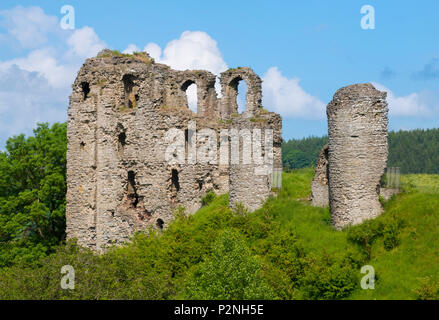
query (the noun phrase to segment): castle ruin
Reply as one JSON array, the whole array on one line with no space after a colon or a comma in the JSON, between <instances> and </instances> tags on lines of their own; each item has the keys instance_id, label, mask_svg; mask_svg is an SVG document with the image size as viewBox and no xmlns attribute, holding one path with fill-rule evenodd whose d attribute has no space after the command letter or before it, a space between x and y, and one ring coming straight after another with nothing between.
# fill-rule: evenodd
<instances>
[{"instance_id":1,"label":"castle ruin","mask_svg":"<svg viewBox=\"0 0 439 320\"><path fill-rule=\"evenodd\" d=\"M387 136L388 132L388 108L386 100L386 93L378 91L370 84L356 84L339 89L327 107L328 122L329 144L322 149L316 168L316 173L312 185L312 200L314 205L325 206L329 203L332 223L338 229L351 225L358 224L367 219L374 218L383 211L379 201L380 187L380 181L386 167L388 152Z\"/></svg>"},{"instance_id":2,"label":"castle ruin","mask_svg":"<svg viewBox=\"0 0 439 320\"><path fill-rule=\"evenodd\" d=\"M126 242L133 233L151 226L162 229L172 220L174 211L182 205L190 214L201 208L201 199L209 190L219 194L229 192L230 207L240 202L251 210L256 210L271 193L271 181L270 174L273 167L281 167L281 117L262 108L261 79L249 68L228 69L220 75L221 97L215 91L216 76L205 70L182 71L174 70L163 64L156 63L145 53L126 55L105 50L96 57L86 60L74 83L68 111L67 198L66 218L68 238L77 238L79 244L100 252L108 245ZM237 97L238 85L241 80L247 83L246 109L242 114L238 113ZM197 112L190 111L185 90L192 84L197 84ZM245 162L246 155L250 152L255 158L269 159L262 164L257 161ZM262 143L260 150L254 146L259 137L262 142L272 140L272 145ZM210 156L209 161L197 161L206 151ZM181 161L171 161L169 153L170 147L176 147L171 156ZM250 139L253 143L249 151L245 141ZM236 156L238 150L238 161L229 161Z\"/></svg>"}]
</instances>

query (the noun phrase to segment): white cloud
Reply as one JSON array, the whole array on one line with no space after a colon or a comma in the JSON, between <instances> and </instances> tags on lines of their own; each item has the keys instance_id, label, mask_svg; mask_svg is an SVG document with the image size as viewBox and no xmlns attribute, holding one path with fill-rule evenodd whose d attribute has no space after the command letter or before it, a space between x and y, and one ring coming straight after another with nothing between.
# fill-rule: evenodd
<instances>
[{"instance_id":1,"label":"white cloud","mask_svg":"<svg viewBox=\"0 0 439 320\"><path fill-rule=\"evenodd\" d=\"M46 15L42 9L37 7L26 8L17 7L13 9L0 11L0 24L8 31L0 36L0 42L10 44L14 41L27 51L24 56L0 63L0 141L11 135L23 132L29 133L37 121L65 121L68 99L75 76L85 58L94 56L106 46L91 27L85 27L71 31L60 30L58 18ZM177 70L196 69L204 69L218 75L228 68L218 47L217 42L206 33L201 31L184 31L180 37L169 42L162 49L158 44L150 42L144 48L157 62L166 64ZM321 100L307 92L300 86L300 79L284 77L277 67L271 67L263 76L263 105L268 109L279 113L285 118L325 119L325 105ZM377 89L387 91L391 115L408 116L430 115L432 110L428 97L424 92L401 96L396 96L388 88L376 83ZM195 86L190 86L187 92L190 109L196 110L196 93ZM141 50L134 44L129 44L123 53L131 53ZM241 108L244 97L242 93L237 97ZM219 94L219 80L215 86ZM54 43L52 35L57 36Z\"/></svg>"},{"instance_id":2,"label":"white cloud","mask_svg":"<svg viewBox=\"0 0 439 320\"><path fill-rule=\"evenodd\" d=\"M142 50L139 48L134 44L130 44L122 53L127 54L133 54L135 52L139 52Z\"/></svg>"},{"instance_id":3,"label":"white cloud","mask_svg":"<svg viewBox=\"0 0 439 320\"><path fill-rule=\"evenodd\" d=\"M67 43L71 48L74 54L80 57L84 58L88 58L97 55L97 53L106 47L106 43L99 39L93 28L89 27L84 27L74 31L72 35L68 38Z\"/></svg>"},{"instance_id":4,"label":"white cloud","mask_svg":"<svg viewBox=\"0 0 439 320\"><path fill-rule=\"evenodd\" d=\"M437 107L431 106L435 104L431 100L431 96L427 92L413 93L403 96L397 96L388 88L381 84L372 82L376 89L378 90L387 92L387 100L389 107L389 116L406 116L427 117L431 116Z\"/></svg>"},{"instance_id":5,"label":"white cloud","mask_svg":"<svg viewBox=\"0 0 439 320\"><path fill-rule=\"evenodd\" d=\"M20 48L24 51L24 55L5 61L0 61L0 145L12 134L23 133L30 134L37 122L46 122L65 121L67 116L68 97L71 91L71 86L78 71L85 59L94 56L106 46L92 28L86 26L75 30L61 30L58 17L46 15L40 7L23 7L19 6L9 10L0 11L0 26L6 29L6 33L0 34L0 40L4 47L11 46L15 49Z\"/></svg>"},{"instance_id":6,"label":"white cloud","mask_svg":"<svg viewBox=\"0 0 439 320\"><path fill-rule=\"evenodd\" d=\"M197 111L197 86L194 84L193 84L189 86L186 91L188 103L189 108L194 112L196 113Z\"/></svg>"},{"instance_id":7,"label":"white cloud","mask_svg":"<svg viewBox=\"0 0 439 320\"><path fill-rule=\"evenodd\" d=\"M0 71L0 141L2 145L7 137L25 132L30 133L34 129L37 122L46 122L65 121L67 116L66 113L66 106L68 102L68 95L69 91L65 88L54 88L40 73L26 71L15 65L8 67L3 67Z\"/></svg>"},{"instance_id":8,"label":"white cloud","mask_svg":"<svg viewBox=\"0 0 439 320\"><path fill-rule=\"evenodd\" d=\"M4 62L3 65L9 67L13 65L20 67L20 69L30 72L37 72L46 78L50 85L55 88L67 87L73 83L76 66L65 64L58 62L56 57L57 53L54 49L48 48L44 48L42 49L37 49L30 52L27 57L14 59Z\"/></svg>"},{"instance_id":9,"label":"white cloud","mask_svg":"<svg viewBox=\"0 0 439 320\"><path fill-rule=\"evenodd\" d=\"M77 70L79 69L85 58L94 56L105 47L105 43L101 41L92 28L87 27L75 30L70 36L66 38L63 48L60 50L59 45L56 49L53 47L43 47L30 51L26 57L17 58L6 61L0 64L7 67L15 65L26 71L33 72L37 72L45 77L48 81L50 85L56 88L70 87L76 75Z\"/></svg>"},{"instance_id":10,"label":"white cloud","mask_svg":"<svg viewBox=\"0 0 439 320\"><path fill-rule=\"evenodd\" d=\"M263 90L263 105L268 109L276 112L287 118L323 119L325 116L325 105L322 101L308 93L299 85L300 79L296 78L292 78L290 79L283 76L277 67L270 67L263 77L263 82L262 86Z\"/></svg>"},{"instance_id":11,"label":"white cloud","mask_svg":"<svg viewBox=\"0 0 439 320\"><path fill-rule=\"evenodd\" d=\"M147 44L144 49L157 62L166 64L175 69L180 70L188 70L202 69L207 70L217 75L224 71L228 68L218 47L217 42L210 37L207 33L199 31L186 31L181 34L180 38L170 41L163 50L158 44L152 42ZM263 104L269 109L279 113L285 117L309 118L314 119L321 119L325 117L325 105L318 98L314 97L303 90L300 86L297 78L290 79L283 77L277 68L274 67L269 69L263 78ZM188 99L188 103L191 110L196 111L196 93L195 86L190 86L187 91ZM238 99L238 103L240 111L244 110L245 92L240 92ZM219 96L220 92L219 81L216 82L216 90ZM244 84L241 88L241 89L247 88Z\"/></svg>"},{"instance_id":12,"label":"white cloud","mask_svg":"<svg viewBox=\"0 0 439 320\"><path fill-rule=\"evenodd\" d=\"M157 44L152 42L150 43L149 43L145 46L144 51L145 51L153 58L157 61L160 61L162 52L161 47Z\"/></svg>"},{"instance_id":13,"label":"white cloud","mask_svg":"<svg viewBox=\"0 0 439 320\"><path fill-rule=\"evenodd\" d=\"M210 37L207 33L200 31L186 31L181 34L180 38L170 41L163 50L163 55L160 46L154 43L148 43L145 47L145 51L149 53L157 62L166 64L177 70L193 70L200 69L207 70L217 75L226 70L227 66L217 45L217 42Z\"/></svg>"},{"instance_id":14,"label":"white cloud","mask_svg":"<svg viewBox=\"0 0 439 320\"><path fill-rule=\"evenodd\" d=\"M33 48L45 44L48 40L48 36L50 33L57 34L60 30L57 17L47 16L40 7L31 7L25 8L21 6L18 6L10 10L4 10L0 11L1 26L5 28L7 31L8 36L15 40L24 48Z\"/></svg>"},{"instance_id":15,"label":"white cloud","mask_svg":"<svg viewBox=\"0 0 439 320\"><path fill-rule=\"evenodd\" d=\"M206 70L218 75L228 68L217 45L217 42L210 37L207 33L200 31L186 31L181 34L180 38L170 41L165 47L163 51L158 44L151 42L146 45L144 49L157 62L165 64L176 70ZM196 105L197 101L196 94L196 86L192 85L186 91L188 98L188 105L191 110L196 111ZM216 86L217 93L220 94L220 88L218 80Z\"/></svg>"}]
</instances>

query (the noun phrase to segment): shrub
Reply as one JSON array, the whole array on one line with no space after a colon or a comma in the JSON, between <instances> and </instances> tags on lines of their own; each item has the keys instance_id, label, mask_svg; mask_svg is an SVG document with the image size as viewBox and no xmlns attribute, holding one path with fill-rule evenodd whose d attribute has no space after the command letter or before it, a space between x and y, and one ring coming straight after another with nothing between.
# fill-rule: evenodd
<instances>
[{"instance_id":1,"label":"shrub","mask_svg":"<svg viewBox=\"0 0 439 320\"><path fill-rule=\"evenodd\" d=\"M292 282L294 282L304 274L304 270L308 262L306 258L305 252L294 232L286 230L277 230L277 232L272 232L263 243L261 250L267 261L281 270L289 277Z\"/></svg>"},{"instance_id":2,"label":"shrub","mask_svg":"<svg viewBox=\"0 0 439 320\"><path fill-rule=\"evenodd\" d=\"M202 206L206 206L210 204L215 200L216 196L214 192L212 191L208 191L205 196L201 199Z\"/></svg>"},{"instance_id":3,"label":"shrub","mask_svg":"<svg viewBox=\"0 0 439 320\"><path fill-rule=\"evenodd\" d=\"M352 265L345 263L344 259L337 258L335 259L324 254L318 258L309 259L309 268L304 276L301 280L301 291L303 292L304 298L311 299L339 299L347 297L356 287L358 282L357 273L356 269Z\"/></svg>"},{"instance_id":4,"label":"shrub","mask_svg":"<svg viewBox=\"0 0 439 320\"><path fill-rule=\"evenodd\" d=\"M250 251L242 237L230 230L226 230L213 245L212 252L200 265L194 268L186 284L186 297L192 299L272 299L276 297L275 293L267 284L261 275L261 263L251 255Z\"/></svg>"},{"instance_id":5,"label":"shrub","mask_svg":"<svg viewBox=\"0 0 439 320\"><path fill-rule=\"evenodd\" d=\"M400 241L398 237L404 225L404 221L395 215L388 214L372 220L368 220L359 225L354 226L349 228L347 235L348 240L360 246L365 253L366 253L369 260L372 258L372 246L377 240L382 238L384 247L386 250L390 250L396 247Z\"/></svg>"}]
</instances>

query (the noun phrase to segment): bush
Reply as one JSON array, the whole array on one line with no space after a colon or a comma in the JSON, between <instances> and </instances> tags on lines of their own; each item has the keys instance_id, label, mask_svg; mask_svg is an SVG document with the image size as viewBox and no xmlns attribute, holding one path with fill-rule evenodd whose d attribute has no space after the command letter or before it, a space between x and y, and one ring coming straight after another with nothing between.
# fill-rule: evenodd
<instances>
[{"instance_id":1,"label":"bush","mask_svg":"<svg viewBox=\"0 0 439 320\"><path fill-rule=\"evenodd\" d=\"M175 292L169 271L160 265L156 267L151 262L150 255L143 255L131 248L115 248L100 256L87 249L77 246L74 241L70 241L64 246L60 246L56 252L42 260L42 266L38 268L28 267L24 268L16 266L9 268L0 269L0 299L46 299L50 300L79 299L93 300L98 299L169 299ZM75 286L73 290L61 288L61 280L63 276L61 269L65 264L74 267L75 277Z\"/></svg>"},{"instance_id":2,"label":"bush","mask_svg":"<svg viewBox=\"0 0 439 320\"><path fill-rule=\"evenodd\" d=\"M348 229L347 236L348 240L360 246L365 253L366 253L369 260L372 258L372 246L377 240L382 238L384 247L386 250L390 250L396 247L400 241L398 237L404 225L403 220L395 215L387 214L372 220L368 220L359 225L353 226Z\"/></svg>"},{"instance_id":3,"label":"bush","mask_svg":"<svg viewBox=\"0 0 439 320\"><path fill-rule=\"evenodd\" d=\"M292 282L296 282L299 277L303 276L305 268L308 262L303 248L300 244L296 234L291 231L285 231L279 230L276 232L272 232L262 244L261 252L269 263L281 270L289 277Z\"/></svg>"},{"instance_id":4,"label":"bush","mask_svg":"<svg viewBox=\"0 0 439 320\"><path fill-rule=\"evenodd\" d=\"M261 275L261 265L259 261L251 255L250 251L242 237L235 232L226 230L213 245L212 252L202 263L194 268L186 284L186 292L187 298L192 299L272 299L276 297L275 293L267 284Z\"/></svg>"},{"instance_id":5,"label":"bush","mask_svg":"<svg viewBox=\"0 0 439 320\"><path fill-rule=\"evenodd\" d=\"M212 191L208 191L205 196L201 199L202 206L206 206L210 204L215 200L216 196L214 192Z\"/></svg>"},{"instance_id":6,"label":"bush","mask_svg":"<svg viewBox=\"0 0 439 320\"><path fill-rule=\"evenodd\" d=\"M309 260L309 268L304 276L301 280L301 291L303 291L304 298L311 299L339 299L347 297L356 287L358 283L357 271L352 265L345 263L344 259L337 258L335 259L323 254L320 258L314 258Z\"/></svg>"},{"instance_id":7,"label":"bush","mask_svg":"<svg viewBox=\"0 0 439 320\"><path fill-rule=\"evenodd\" d=\"M98 257L91 252L90 250L78 247L73 241L69 241L65 246L60 246L55 253L43 259L40 267L36 268L29 267L21 268L17 266L6 268L0 270L0 299L74 299L78 298L87 299L95 299L99 297L98 292L98 281L94 273L98 265ZM62 276L61 269L63 265L70 265L74 267L76 280L75 290L66 290L62 289L60 284Z\"/></svg>"}]
</instances>

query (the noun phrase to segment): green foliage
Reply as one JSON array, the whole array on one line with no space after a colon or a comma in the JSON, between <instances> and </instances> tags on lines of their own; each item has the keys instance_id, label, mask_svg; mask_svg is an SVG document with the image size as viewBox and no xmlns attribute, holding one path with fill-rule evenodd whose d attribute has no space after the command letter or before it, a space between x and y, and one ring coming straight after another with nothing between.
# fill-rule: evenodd
<instances>
[{"instance_id":1,"label":"green foliage","mask_svg":"<svg viewBox=\"0 0 439 320\"><path fill-rule=\"evenodd\" d=\"M201 202L202 206L206 206L210 204L216 197L215 193L212 191L208 191L205 196L202 197Z\"/></svg>"},{"instance_id":2,"label":"green foliage","mask_svg":"<svg viewBox=\"0 0 439 320\"><path fill-rule=\"evenodd\" d=\"M356 287L358 284L358 270L355 269L353 265L346 263L342 260L337 259L324 254L318 258L310 260L309 270L302 279L302 284L305 298L310 299L339 299L347 297Z\"/></svg>"},{"instance_id":3,"label":"green foliage","mask_svg":"<svg viewBox=\"0 0 439 320\"><path fill-rule=\"evenodd\" d=\"M390 299L438 299L439 245L437 238L439 231L439 175L401 175L401 181L404 186L404 192L383 203L384 213L375 219L337 232L331 225L329 209L309 206L310 183L314 174L313 168L295 169L283 174L282 189L258 210L250 212L238 203L232 211L228 206L228 196L209 193L202 199L203 207L193 215L188 215L183 208L178 208L168 228L160 231L151 228L135 235L129 243L111 247L104 254L98 255L71 242L64 243L66 125L57 124L50 127L39 124L34 137L17 136L8 140L6 152L0 152L0 299ZM375 283L375 290L363 290L360 286L360 268L366 264L372 265L379 276ZM61 268L64 264L74 266L76 278L74 290L64 290L60 288Z\"/></svg>"},{"instance_id":4,"label":"green foliage","mask_svg":"<svg viewBox=\"0 0 439 320\"><path fill-rule=\"evenodd\" d=\"M227 230L226 229L214 244L212 252L203 262L196 266L194 271L190 275L186 285L186 297L192 299L272 299L276 297L274 291L269 287L261 276L261 263L252 255L243 238L238 233Z\"/></svg>"},{"instance_id":5,"label":"green foliage","mask_svg":"<svg viewBox=\"0 0 439 320\"><path fill-rule=\"evenodd\" d=\"M267 262L271 264L272 267L276 267L288 276L289 280L293 283L297 281L304 275L308 261L306 257L305 251L294 231L290 230L277 230L279 231L270 233L266 239L259 244L259 252L265 256Z\"/></svg>"},{"instance_id":6,"label":"green foliage","mask_svg":"<svg viewBox=\"0 0 439 320\"><path fill-rule=\"evenodd\" d=\"M311 166L315 166L317 160L320 152L323 146L328 142L328 138L326 136L321 138L315 137L311 137L305 138L298 140L292 139L282 144L282 159L284 168L289 169L298 169L307 167Z\"/></svg>"},{"instance_id":7,"label":"green foliage","mask_svg":"<svg viewBox=\"0 0 439 320\"><path fill-rule=\"evenodd\" d=\"M398 236L404 224L402 219L395 215L391 215L387 214L377 219L368 220L361 224L348 228L347 239L360 246L367 255L368 259L372 259L372 245L379 239L383 239L383 245L386 250L390 250L396 247L400 242Z\"/></svg>"},{"instance_id":8,"label":"green foliage","mask_svg":"<svg viewBox=\"0 0 439 320\"><path fill-rule=\"evenodd\" d=\"M123 57L128 57L132 55L130 54L125 54L121 52L119 51L121 50L112 50L110 51L106 54L103 55L103 57L110 57L114 56Z\"/></svg>"},{"instance_id":9,"label":"green foliage","mask_svg":"<svg viewBox=\"0 0 439 320\"><path fill-rule=\"evenodd\" d=\"M413 184L411 191L397 196L385 203L385 212L380 217L342 231L335 231L329 222L329 210L313 207L302 201L310 192L309 186L313 173L311 167L283 174L283 188L276 198L270 198L262 208L252 213L229 209L227 195L216 196L192 216L178 209L174 220L167 229L160 232L150 229L135 235L130 243L110 248L105 254L97 255L72 243L61 245L57 251L41 259L36 255L34 265L16 265L0 269L0 299L255 299L370 299L397 298L402 299L435 298L435 283L420 286L419 277L439 276L439 264L437 236L439 229L439 197L434 193L423 193L430 180L424 180L419 184ZM360 286L360 268L366 264L372 265L379 276L373 290L363 290ZM61 267L69 263L75 268L76 280L75 290L60 289Z\"/></svg>"},{"instance_id":10,"label":"green foliage","mask_svg":"<svg viewBox=\"0 0 439 320\"><path fill-rule=\"evenodd\" d=\"M388 167L400 167L402 173L422 173L439 174L439 129L419 129L417 130L409 131L389 132L389 150Z\"/></svg>"},{"instance_id":11,"label":"green foliage","mask_svg":"<svg viewBox=\"0 0 439 320\"><path fill-rule=\"evenodd\" d=\"M401 175L401 182L403 189L407 192L419 192L431 194L435 194L439 193L439 175L423 174L410 174L406 175Z\"/></svg>"},{"instance_id":12,"label":"green foliage","mask_svg":"<svg viewBox=\"0 0 439 320\"><path fill-rule=\"evenodd\" d=\"M248 216L249 212L249 210L247 208L243 203L239 202L234 205L233 212L235 215L242 216Z\"/></svg>"},{"instance_id":13,"label":"green foliage","mask_svg":"<svg viewBox=\"0 0 439 320\"><path fill-rule=\"evenodd\" d=\"M67 141L66 132L66 124L55 124L51 127L46 124L39 124L32 137L27 138L23 135L15 136L6 141L6 151L0 153L0 267L7 266L20 262L32 262L52 251L55 246L64 238L65 232L66 154Z\"/></svg>"}]
</instances>

